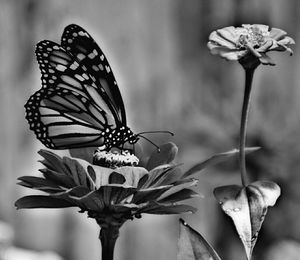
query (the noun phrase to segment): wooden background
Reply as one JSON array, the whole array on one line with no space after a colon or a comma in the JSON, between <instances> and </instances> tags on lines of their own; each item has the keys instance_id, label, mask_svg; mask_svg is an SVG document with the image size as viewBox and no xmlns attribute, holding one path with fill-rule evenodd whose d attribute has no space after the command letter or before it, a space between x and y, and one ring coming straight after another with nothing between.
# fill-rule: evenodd
<instances>
[{"instance_id":1,"label":"wooden background","mask_svg":"<svg viewBox=\"0 0 300 260\"><path fill-rule=\"evenodd\" d=\"M37 150L44 147L34 138L24 118L24 105L28 97L40 87L40 76L34 54L35 43L44 39L59 41L64 27L70 23L77 23L87 29L94 37L106 54L119 84L127 110L130 125L136 132L144 130L171 130L177 134L173 139L163 139L160 135L152 138L157 143L173 140L180 149L178 162L183 162L185 169L215 152L222 152L237 146L244 77L241 67L235 62L227 62L211 55L206 47L208 35L213 30L231 25L237 26L243 23L262 23L285 30L298 42L300 37L300 2L296 0L187 0L100 0L68 0L64 1L54 0L0 0L0 148L0 219L12 225L15 232L14 245L35 250L53 250L63 256L65 260L100 259L100 248L97 238L99 230L96 224L74 210L28 210L16 211L13 205L16 198L33 192L15 185L16 178L23 175L36 175L39 167ZM286 250L290 254L299 254L300 224L299 220L300 150L300 101L300 52L297 44L293 58L281 53L270 54L278 64L274 67L261 66L255 75L254 90L247 141L248 145L258 145L264 147L261 151L248 157L248 167L252 180L269 179L279 183L283 191L277 207L270 209L254 252L254 259L297 259L279 255ZM205 198L192 201L200 210L194 215L182 216L213 244L223 260L245 259L240 242L229 219L222 213L212 195L213 188L219 185L240 183L237 162L233 161L207 170L199 176L200 183L197 189ZM126 223L117 245L116 260L176 260L176 247L178 231L178 217L144 215L142 219Z\"/></svg>"}]
</instances>

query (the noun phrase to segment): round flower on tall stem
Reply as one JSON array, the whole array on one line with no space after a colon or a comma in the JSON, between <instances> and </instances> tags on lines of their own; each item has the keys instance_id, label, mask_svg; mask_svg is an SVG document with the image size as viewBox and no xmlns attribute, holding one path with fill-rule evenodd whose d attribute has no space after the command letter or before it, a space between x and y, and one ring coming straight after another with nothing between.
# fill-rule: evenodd
<instances>
[{"instance_id":1,"label":"round flower on tall stem","mask_svg":"<svg viewBox=\"0 0 300 260\"><path fill-rule=\"evenodd\" d=\"M160 147L161 153L153 152L145 167L138 166L139 160L136 156L126 152L108 152L96 151L93 158L93 164L83 159L67 157L60 157L48 150L40 150L39 154L44 158L42 162L45 168L41 169L42 177L23 176L19 178L20 185L45 192L48 195L33 195L20 198L15 204L18 209L31 208L52 208L79 207L81 212L87 212L88 217L94 218L101 229L99 237L102 245L102 259L108 260L113 259L114 246L119 234L120 227L129 219L140 218L142 213L155 214L177 214L197 211L194 207L184 204L182 201L199 195L191 189L198 183L196 179L184 177L182 171L172 163L178 150L175 144L169 143Z\"/></svg>"},{"instance_id":2,"label":"round flower on tall stem","mask_svg":"<svg viewBox=\"0 0 300 260\"><path fill-rule=\"evenodd\" d=\"M245 160L245 152L246 132L251 96L252 83L255 70L260 64L267 65L276 65L267 54L267 52L274 51L288 51L292 56L293 52L289 45L296 43L291 37L287 36L287 33L281 29L275 28L270 29L268 25L258 24L243 24L242 27L226 27L212 32L209 37L208 46L212 54L217 55L228 60L237 60L243 66L245 73L245 80L244 97L241 116L240 135L240 165L241 177L243 186L246 186L247 182Z\"/></svg>"},{"instance_id":3,"label":"round flower on tall stem","mask_svg":"<svg viewBox=\"0 0 300 260\"><path fill-rule=\"evenodd\" d=\"M281 189L276 183L268 181L257 181L249 184L247 178L245 155L246 135L247 124L250 104L253 76L256 69L260 64L267 65L275 65L271 58L266 54L271 51L288 51L292 56L293 50L288 46L295 43L293 39L287 35L285 31L275 28L270 29L268 25L256 24L250 25L245 23L242 27L226 27L212 32L209 37L208 47L213 55L218 55L228 60L237 60L242 66L245 72L245 81L244 96L241 115L239 146L239 162L242 186L230 185L218 187L214 190L215 197L219 201L224 212L232 218L238 233L243 243L248 259L251 259L252 251L255 245L260 229L269 206L273 206L280 195Z\"/></svg>"},{"instance_id":4,"label":"round flower on tall stem","mask_svg":"<svg viewBox=\"0 0 300 260\"><path fill-rule=\"evenodd\" d=\"M267 54L267 52L274 51L288 51L292 56L293 52L289 46L296 43L291 37L287 36L286 32L277 28L272 28L270 29L268 25L258 24L243 24L242 27L234 27L232 26L223 28L212 32L209 37L208 47L213 55L219 55L228 60L238 60L244 66L250 67L259 65L261 63L265 65L276 65Z\"/></svg>"}]
</instances>

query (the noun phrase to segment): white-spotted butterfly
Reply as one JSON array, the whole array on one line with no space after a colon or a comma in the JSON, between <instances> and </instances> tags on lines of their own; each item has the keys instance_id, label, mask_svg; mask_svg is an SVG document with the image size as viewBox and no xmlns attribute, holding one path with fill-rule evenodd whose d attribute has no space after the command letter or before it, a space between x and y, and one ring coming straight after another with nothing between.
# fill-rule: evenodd
<instances>
[{"instance_id":1,"label":"white-spotted butterfly","mask_svg":"<svg viewBox=\"0 0 300 260\"><path fill-rule=\"evenodd\" d=\"M54 149L67 149L85 147L100 147L104 150L108 150L113 147L122 148L126 142L133 144L138 141L138 134L134 134L126 124L126 115L123 101L116 81L106 57L94 40L84 29L77 25L71 24L64 29L61 40L61 45L47 40L39 42L36 47L36 54L41 73L42 88L30 97L25 106L27 119L30 125L30 129L34 131L37 137L46 147Z\"/></svg>"}]
</instances>

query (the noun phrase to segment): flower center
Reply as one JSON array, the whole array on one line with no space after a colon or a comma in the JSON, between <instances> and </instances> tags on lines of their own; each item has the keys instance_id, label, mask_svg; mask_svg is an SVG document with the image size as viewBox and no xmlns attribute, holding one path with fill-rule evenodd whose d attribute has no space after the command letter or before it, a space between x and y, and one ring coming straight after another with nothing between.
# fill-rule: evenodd
<instances>
[{"instance_id":1,"label":"flower center","mask_svg":"<svg viewBox=\"0 0 300 260\"><path fill-rule=\"evenodd\" d=\"M111 151L107 152L107 151L96 150L93 156L93 164L114 169L115 168L123 166L137 166L139 162L139 160L136 156L125 150L120 152L116 151Z\"/></svg>"},{"instance_id":2,"label":"flower center","mask_svg":"<svg viewBox=\"0 0 300 260\"><path fill-rule=\"evenodd\" d=\"M237 42L237 46L240 48L246 48L250 46L254 48L258 48L264 44L266 36L270 35L268 31L263 31L259 28L257 26L249 25L243 25L243 29L244 29L240 34L239 38Z\"/></svg>"}]
</instances>

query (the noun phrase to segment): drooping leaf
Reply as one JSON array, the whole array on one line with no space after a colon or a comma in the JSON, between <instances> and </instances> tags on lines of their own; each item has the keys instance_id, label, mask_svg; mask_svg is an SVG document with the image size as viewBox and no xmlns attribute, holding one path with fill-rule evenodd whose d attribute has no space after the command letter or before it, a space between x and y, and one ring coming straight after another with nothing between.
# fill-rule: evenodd
<instances>
[{"instance_id":1,"label":"drooping leaf","mask_svg":"<svg viewBox=\"0 0 300 260\"><path fill-rule=\"evenodd\" d=\"M187 177L208 167L225 161L239 153L239 151L238 149L234 149L227 152L216 154L205 160L195 165L186 172L185 173L183 176L183 178ZM249 148L245 148L245 152L248 153L250 153L256 151L260 149L260 147L247 147Z\"/></svg>"},{"instance_id":2,"label":"drooping leaf","mask_svg":"<svg viewBox=\"0 0 300 260\"><path fill-rule=\"evenodd\" d=\"M267 181L256 181L245 187L235 185L231 185L219 187L214 190L214 195L221 205L223 211L232 218L238 234L244 246L248 260L251 259L252 252L256 242L260 230L269 206L273 206L280 195L280 187L275 183Z\"/></svg>"},{"instance_id":3,"label":"drooping leaf","mask_svg":"<svg viewBox=\"0 0 300 260\"><path fill-rule=\"evenodd\" d=\"M180 219L180 235L178 243L178 249L177 260L221 260L221 259L216 252L206 240L196 231L189 226L184 220Z\"/></svg>"}]
</instances>

